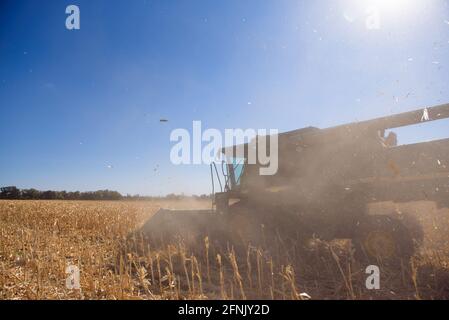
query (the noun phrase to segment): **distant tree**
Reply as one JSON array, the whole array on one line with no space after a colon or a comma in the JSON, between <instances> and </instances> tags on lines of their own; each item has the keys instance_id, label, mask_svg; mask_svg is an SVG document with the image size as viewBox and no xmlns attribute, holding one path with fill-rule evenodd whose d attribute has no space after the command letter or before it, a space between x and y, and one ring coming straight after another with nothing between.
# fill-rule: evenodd
<instances>
[{"instance_id":1,"label":"distant tree","mask_svg":"<svg viewBox=\"0 0 449 320\"><path fill-rule=\"evenodd\" d=\"M57 199L62 200L67 200L68 198L68 194L65 190L63 191L58 192L57 197Z\"/></svg>"},{"instance_id":2,"label":"distant tree","mask_svg":"<svg viewBox=\"0 0 449 320\"><path fill-rule=\"evenodd\" d=\"M3 199L20 199L21 197L21 192L17 187L13 186L10 186L6 187L0 188L0 198Z\"/></svg>"},{"instance_id":3,"label":"distant tree","mask_svg":"<svg viewBox=\"0 0 449 320\"><path fill-rule=\"evenodd\" d=\"M47 191L42 192L42 194L41 198L47 200L52 200L56 199L56 192L54 191L49 190Z\"/></svg>"},{"instance_id":4,"label":"distant tree","mask_svg":"<svg viewBox=\"0 0 449 320\"><path fill-rule=\"evenodd\" d=\"M35 189L26 189L22 190L22 198L28 200L37 199L41 198L41 192Z\"/></svg>"}]
</instances>

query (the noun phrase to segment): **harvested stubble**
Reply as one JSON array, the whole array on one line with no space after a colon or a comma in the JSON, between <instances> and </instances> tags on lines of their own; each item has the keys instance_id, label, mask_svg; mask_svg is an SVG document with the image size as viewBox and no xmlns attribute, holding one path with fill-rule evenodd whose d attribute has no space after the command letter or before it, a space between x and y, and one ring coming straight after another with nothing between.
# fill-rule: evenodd
<instances>
[{"instance_id":1,"label":"harvested stubble","mask_svg":"<svg viewBox=\"0 0 449 320\"><path fill-rule=\"evenodd\" d=\"M314 299L408 299L431 298L440 299L449 297L448 250L421 250L421 254L414 259L411 267L405 266L399 270L382 269L381 290L371 292L365 288L366 275L363 267L352 259L351 251L346 242L325 242L315 239L305 248L299 245L284 249L281 238L269 248L246 246L245 250L236 251L230 244L226 249L216 247L211 236L194 247L186 247L182 240L154 248L137 234L130 238L130 234L145 222L160 207L156 202L30 201L0 201L0 299L278 299L303 299L308 294ZM66 289L66 267L70 264L78 266L81 272L81 290Z\"/></svg>"}]
</instances>

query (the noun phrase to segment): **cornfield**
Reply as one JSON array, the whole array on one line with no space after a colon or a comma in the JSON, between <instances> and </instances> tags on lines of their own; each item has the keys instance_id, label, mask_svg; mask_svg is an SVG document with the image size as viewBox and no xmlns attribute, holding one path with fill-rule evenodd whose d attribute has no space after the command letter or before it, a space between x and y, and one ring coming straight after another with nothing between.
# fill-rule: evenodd
<instances>
[{"instance_id":1,"label":"cornfield","mask_svg":"<svg viewBox=\"0 0 449 320\"><path fill-rule=\"evenodd\" d=\"M365 267L353 259L350 243L343 241L327 242L312 238L306 246L286 247L281 236L268 248L249 244L243 249L235 249L232 245L216 246L212 235L205 236L199 243L186 245L182 239L159 246L146 242L136 231L162 204L149 201L0 201L0 299L289 299L449 299L449 250L447 230L449 212L444 211L444 219L426 218L427 231L432 235L411 262L395 269L381 268L381 290L368 290L365 285L366 276ZM80 289L74 289L67 286L67 266L76 266L80 272ZM447 223L443 229L442 222Z\"/></svg>"}]
</instances>

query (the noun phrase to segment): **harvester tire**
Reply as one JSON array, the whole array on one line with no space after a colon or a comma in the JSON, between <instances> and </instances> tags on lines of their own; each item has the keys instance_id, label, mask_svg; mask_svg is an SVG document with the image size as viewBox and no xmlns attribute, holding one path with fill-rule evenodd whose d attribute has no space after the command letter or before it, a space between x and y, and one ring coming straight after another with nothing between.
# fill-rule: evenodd
<instances>
[{"instance_id":1,"label":"harvester tire","mask_svg":"<svg viewBox=\"0 0 449 320\"><path fill-rule=\"evenodd\" d=\"M415 242L411 233L401 221L393 217L392 216L369 216L365 217L358 222L355 227L355 233L353 239L353 245L355 250L354 257L359 261L379 265L389 265L391 266L403 264L408 264L415 251Z\"/></svg>"}]
</instances>

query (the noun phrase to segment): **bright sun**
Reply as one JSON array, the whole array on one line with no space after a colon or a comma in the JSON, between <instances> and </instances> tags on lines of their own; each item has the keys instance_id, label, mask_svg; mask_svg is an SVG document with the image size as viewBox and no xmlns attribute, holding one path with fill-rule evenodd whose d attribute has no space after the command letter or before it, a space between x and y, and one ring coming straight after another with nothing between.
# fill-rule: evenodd
<instances>
[{"instance_id":1,"label":"bright sun","mask_svg":"<svg viewBox=\"0 0 449 320\"><path fill-rule=\"evenodd\" d=\"M380 10L395 11L401 11L406 9L415 1L413 0L368 0L367 3L380 9Z\"/></svg>"}]
</instances>

